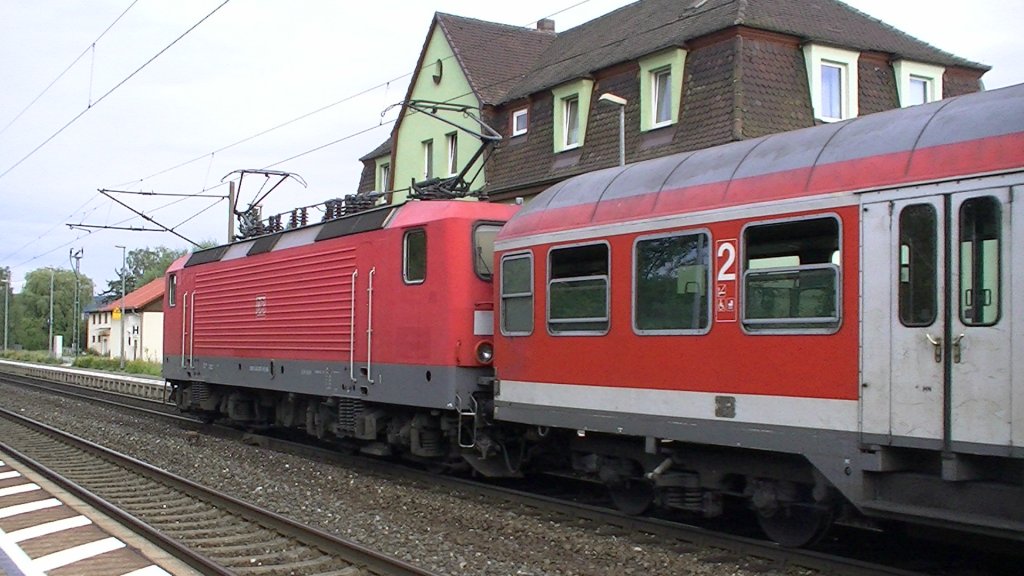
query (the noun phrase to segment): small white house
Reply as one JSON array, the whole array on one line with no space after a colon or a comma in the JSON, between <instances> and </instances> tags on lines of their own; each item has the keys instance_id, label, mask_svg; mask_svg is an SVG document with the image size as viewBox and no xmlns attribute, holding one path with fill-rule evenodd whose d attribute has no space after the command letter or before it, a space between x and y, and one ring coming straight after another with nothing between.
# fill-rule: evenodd
<instances>
[{"instance_id":1,"label":"small white house","mask_svg":"<svg viewBox=\"0 0 1024 576\"><path fill-rule=\"evenodd\" d=\"M121 357L122 325L124 333L124 355L126 360L142 360L152 362L162 361L163 313L162 304L165 282L161 277L96 310L89 313L87 339L87 347L98 355L116 358Z\"/></svg>"}]
</instances>

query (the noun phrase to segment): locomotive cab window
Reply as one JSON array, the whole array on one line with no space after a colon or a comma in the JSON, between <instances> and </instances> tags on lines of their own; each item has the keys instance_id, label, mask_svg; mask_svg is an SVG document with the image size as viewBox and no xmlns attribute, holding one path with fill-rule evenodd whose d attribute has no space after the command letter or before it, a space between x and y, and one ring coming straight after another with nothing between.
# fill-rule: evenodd
<instances>
[{"instance_id":1,"label":"locomotive cab window","mask_svg":"<svg viewBox=\"0 0 1024 576\"><path fill-rule=\"evenodd\" d=\"M692 333L701 333L706 331L709 325L709 240L706 233L650 237L638 239L634 247L634 330L641 334Z\"/></svg>"},{"instance_id":2,"label":"locomotive cab window","mask_svg":"<svg viewBox=\"0 0 1024 576\"><path fill-rule=\"evenodd\" d=\"M553 334L605 334L609 327L609 246L604 243L551 249L549 255L548 304L548 331Z\"/></svg>"},{"instance_id":3,"label":"locomotive cab window","mask_svg":"<svg viewBox=\"0 0 1024 576\"><path fill-rule=\"evenodd\" d=\"M473 237L474 267L477 275L484 280L490 280L493 274L494 248L494 240L501 228L501 224L479 224L474 228Z\"/></svg>"},{"instance_id":4,"label":"locomotive cab window","mask_svg":"<svg viewBox=\"0 0 1024 576\"><path fill-rule=\"evenodd\" d=\"M168 307L176 307L176 274L172 274L167 277L167 286L166 290L167 298L167 303Z\"/></svg>"},{"instance_id":5,"label":"locomotive cab window","mask_svg":"<svg viewBox=\"0 0 1024 576\"><path fill-rule=\"evenodd\" d=\"M509 255L502 258L501 265L501 284L500 288L501 302L501 329L503 334L510 335L527 335L533 332L533 263L531 254L523 254Z\"/></svg>"},{"instance_id":6,"label":"locomotive cab window","mask_svg":"<svg viewBox=\"0 0 1024 576\"><path fill-rule=\"evenodd\" d=\"M417 229L406 232L403 244L403 278L406 284L417 284L421 283L425 280L427 252L426 249L426 232L422 229Z\"/></svg>"},{"instance_id":7,"label":"locomotive cab window","mask_svg":"<svg viewBox=\"0 0 1024 576\"><path fill-rule=\"evenodd\" d=\"M750 330L791 330L832 332L839 327L840 317L840 225L835 217L826 217L752 225L744 230L743 315L744 326Z\"/></svg>"}]
</instances>

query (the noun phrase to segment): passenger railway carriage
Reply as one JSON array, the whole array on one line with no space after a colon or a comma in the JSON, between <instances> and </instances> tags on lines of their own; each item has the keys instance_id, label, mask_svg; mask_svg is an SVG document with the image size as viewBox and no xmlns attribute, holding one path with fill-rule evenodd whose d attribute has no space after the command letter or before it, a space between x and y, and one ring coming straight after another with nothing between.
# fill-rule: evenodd
<instances>
[{"instance_id":1,"label":"passenger railway carriage","mask_svg":"<svg viewBox=\"0 0 1024 576\"><path fill-rule=\"evenodd\" d=\"M748 496L768 533L782 542L805 543L831 520L843 498L870 516L918 521L1020 537L1024 523L1024 332L1024 291L1014 284L1023 274L1024 86L995 91L596 172L565 181L538 196L507 224L496 243L499 258L496 419L537 426L578 430L576 469L597 474L638 510L652 501L715 515L722 495Z\"/></svg>"},{"instance_id":2,"label":"passenger railway carriage","mask_svg":"<svg viewBox=\"0 0 1024 576\"><path fill-rule=\"evenodd\" d=\"M164 371L181 409L254 426L289 426L337 442L359 440L365 452L399 455L494 476L554 470L603 483L623 509L638 513L653 505L714 517L735 502L754 509L767 534L785 545L804 545L817 539L834 521L900 521L1024 540L1024 291L1015 285L1024 270L1024 85L585 174L555 185L522 208L460 201L412 202L202 251L180 260L168 272Z\"/></svg>"}]
</instances>

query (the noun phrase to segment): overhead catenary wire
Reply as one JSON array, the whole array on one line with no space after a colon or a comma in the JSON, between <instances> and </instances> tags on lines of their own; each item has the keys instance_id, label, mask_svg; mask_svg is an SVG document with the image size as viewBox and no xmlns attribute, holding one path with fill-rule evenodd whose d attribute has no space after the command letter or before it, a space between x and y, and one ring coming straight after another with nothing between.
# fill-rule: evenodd
<instances>
[{"instance_id":1,"label":"overhead catenary wire","mask_svg":"<svg viewBox=\"0 0 1024 576\"><path fill-rule=\"evenodd\" d=\"M138 68L127 76L70 120L31 151L0 174L0 180L8 174L62 133L79 119L136 75L213 15L232 0L224 0L224 1L169 44L149 59Z\"/></svg>"}]
</instances>

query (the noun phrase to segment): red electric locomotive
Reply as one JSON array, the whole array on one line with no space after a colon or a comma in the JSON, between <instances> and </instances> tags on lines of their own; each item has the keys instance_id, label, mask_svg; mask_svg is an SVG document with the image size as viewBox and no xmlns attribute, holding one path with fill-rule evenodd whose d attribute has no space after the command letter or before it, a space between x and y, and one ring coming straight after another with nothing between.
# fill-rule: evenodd
<instances>
[{"instance_id":1,"label":"red electric locomotive","mask_svg":"<svg viewBox=\"0 0 1024 576\"><path fill-rule=\"evenodd\" d=\"M446 437L461 415L472 413L484 385L490 385L493 319L491 274L494 236L516 207L475 202L437 201L383 207L335 220L196 252L176 262L167 272L164 376L174 386L176 402L183 409L254 426L299 427L318 437L353 438L380 441L373 449L382 454L397 448L418 457L439 458L447 453Z\"/></svg>"},{"instance_id":2,"label":"red electric locomotive","mask_svg":"<svg viewBox=\"0 0 1024 576\"><path fill-rule=\"evenodd\" d=\"M1014 286L1024 269L1024 205L1013 198L1024 190L1024 86L1009 88L595 172L564 181L538 196L507 224L496 242L499 261L495 418L539 427L550 436L561 428L576 471L604 481L624 507L638 511L655 504L714 516L733 497L748 500L770 537L792 546L813 542L839 514L895 519L1022 538L1024 526L1024 368L1018 352L1024 339L1024 291Z\"/></svg>"}]
</instances>

